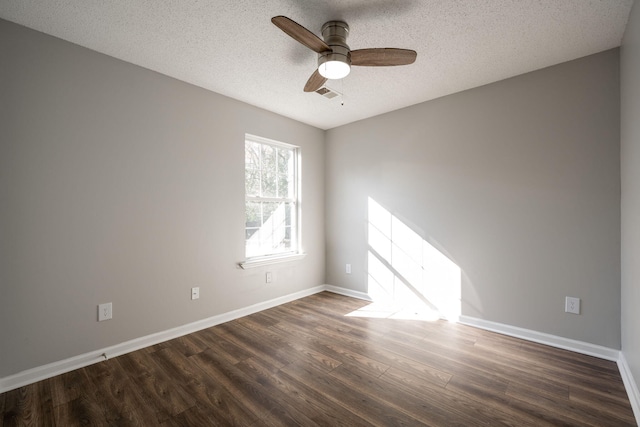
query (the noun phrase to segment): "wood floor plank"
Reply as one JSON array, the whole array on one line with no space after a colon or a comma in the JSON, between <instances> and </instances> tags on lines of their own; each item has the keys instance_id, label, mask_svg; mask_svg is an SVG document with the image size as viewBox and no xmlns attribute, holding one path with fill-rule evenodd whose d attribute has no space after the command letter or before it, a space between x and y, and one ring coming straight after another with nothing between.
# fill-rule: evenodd
<instances>
[{"instance_id":1,"label":"wood floor plank","mask_svg":"<svg viewBox=\"0 0 640 427\"><path fill-rule=\"evenodd\" d=\"M83 396L69 402L59 405L54 408L54 415L55 425L60 426L70 426L70 427L91 425L100 426L105 426L109 424L106 421L101 419L102 413L97 402L87 397Z\"/></svg>"},{"instance_id":2,"label":"wood floor plank","mask_svg":"<svg viewBox=\"0 0 640 427\"><path fill-rule=\"evenodd\" d=\"M275 365L284 366L292 361L286 351L286 343L280 340L274 341L265 339L262 335L243 326L241 322L235 322L233 325L225 324L219 326L220 329L226 332L225 337L227 340L247 350L254 355L258 355L268 360Z\"/></svg>"},{"instance_id":3,"label":"wood floor plank","mask_svg":"<svg viewBox=\"0 0 640 427\"><path fill-rule=\"evenodd\" d=\"M53 409L49 385L50 383L45 380L30 386L22 387L16 390L15 393L8 393L5 399L4 404L2 420L4 426L19 426L23 425L46 426L54 425L53 414Z\"/></svg>"},{"instance_id":4,"label":"wood floor plank","mask_svg":"<svg viewBox=\"0 0 640 427\"><path fill-rule=\"evenodd\" d=\"M511 402L522 402L531 407L535 407L540 414L544 414L548 419L552 419L557 424L571 425L600 426L619 426L630 425L623 423L617 419L606 417L609 419L604 418L587 406L581 406L574 405L570 402L559 401L548 396L538 393L534 390L517 384L510 384L507 396L512 397Z\"/></svg>"},{"instance_id":5,"label":"wood floor plank","mask_svg":"<svg viewBox=\"0 0 640 427\"><path fill-rule=\"evenodd\" d=\"M401 389L420 397L431 405L444 411L446 421L438 424L445 425L452 419L464 420L469 418L469 414L473 414L473 421L462 421L468 425L516 426L535 425L535 423L527 423L518 417L515 422L512 416L495 408L455 392L418 379L413 375L392 367L380 378L387 382L392 389Z\"/></svg>"},{"instance_id":6,"label":"wood floor plank","mask_svg":"<svg viewBox=\"0 0 640 427\"><path fill-rule=\"evenodd\" d=\"M227 391L222 384L204 372L192 357L186 357L174 348L167 348L159 351L153 356L159 365L176 384L183 384L187 393L197 400L197 405L201 409L196 413L207 413L206 408L215 410L215 419L224 419L228 424L245 425L253 423L258 418Z\"/></svg>"},{"instance_id":7,"label":"wood floor plank","mask_svg":"<svg viewBox=\"0 0 640 427\"><path fill-rule=\"evenodd\" d=\"M144 426L146 420L152 419L155 414L148 409L131 383L128 377L119 367L116 361L109 360L102 363L89 366L83 369L93 385L92 400L97 401L102 413L102 418L110 425L121 425Z\"/></svg>"},{"instance_id":8,"label":"wood floor plank","mask_svg":"<svg viewBox=\"0 0 640 427\"><path fill-rule=\"evenodd\" d=\"M187 335L171 340L171 347L178 349L182 354L186 356L190 356L201 352L209 348L209 344L206 339L197 333Z\"/></svg>"},{"instance_id":9,"label":"wood floor plank","mask_svg":"<svg viewBox=\"0 0 640 427\"><path fill-rule=\"evenodd\" d=\"M489 382L485 379L472 379L466 376L461 376L455 375L447 385L446 389L454 392L478 403L487 406L493 411L505 414L509 414L510 421L510 425L552 426L565 425L547 417L545 413L540 413L535 406L521 408L520 405L513 405L511 399L505 394L509 384L496 380Z\"/></svg>"},{"instance_id":10,"label":"wood floor plank","mask_svg":"<svg viewBox=\"0 0 640 427\"><path fill-rule=\"evenodd\" d=\"M160 424L164 427L202 426L211 426L228 425L229 421L221 416L221 413L213 410L207 407L201 407L197 405L196 406L189 408L173 417Z\"/></svg>"},{"instance_id":11,"label":"wood floor plank","mask_svg":"<svg viewBox=\"0 0 640 427\"><path fill-rule=\"evenodd\" d=\"M310 418L322 416L315 406L306 405L307 402L301 397L296 388L285 383L275 376L279 369L257 358L250 358L241 362L235 366L251 379L262 387L265 393L269 394L270 398L274 400L299 423L305 425L309 425L313 424Z\"/></svg>"},{"instance_id":12,"label":"wood floor plank","mask_svg":"<svg viewBox=\"0 0 640 427\"><path fill-rule=\"evenodd\" d=\"M272 394L273 390L270 385L262 384L255 381L236 366L227 364L212 351L208 350L192 357L205 371L213 376L241 401L251 403L251 411L256 414L269 425L295 425L298 420L310 422L304 413L277 400Z\"/></svg>"},{"instance_id":13,"label":"wood floor plank","mask_svg":"<svg viewBox=\"0 0 640 427\"><path fill-rule=\"evenodd\" d=\"M417 420L400 411L387 405L358 389L350 389L334 377L330 377L325 373L307 365L294 363L284 367L282 371L301 382L309 384L314 387L316 391L332 399L334 405L338 405L364 419L371 424L380 426L399 425L417 425Z\"/></svg>"},{"instance_id":14,"label":"wood floor plank","mask_svg":"<svg viewBox=\"0 0 640 427\"><path fill-rule=\"evenodd\" d=\"M612 420L619 420L621 425L635 425L633 412L628 404L628 400L619 396L604 396L597 391L574 387L570 387L570 400L575 403L579 403L581 408L586 411L595 415L598 419L605 418L609 418Z\"/></svg>"},{"instance_id":15,"label":"wood floor plank","mask_svg":"<svg viewBox=\"0 0 640 427\"><path fill-rule=\"evenodd\" d=\"M394 425L469 426L635 426L636 422L616 363L448 322L373 318L364 316L368 302L334 294L323 292L20 388L0 395L0 427L18 425L66 426L87 425L151 425L174 426L206 425L255 426L390 426Z\"/></svg>"},{"instance_id":16,"label":"wood floor plank","mask_svg":"<svg viewBox=\"0 0 640 427\"><path fill-rule=\"evenodd\" d=\"M380 347L375 341L373 345L369 341L348 337L340 336L340 334L330 328L318 327L313 330L318 332L328 339L341 342L342 346L352 351L366 356L386 366L392 366L399 367L404 370L410 372L426 381L432 381L444 387L452 375L448 373L434 368L427 364L421 363L406 357L396 352L386 350Z\"/></svg>"},{"instance_id":17,"label":"wood floor plank","mask_svg":"<svg viewBox=\"0 0 640 427\"><path fill-rule=\"evenodd\" d=\"M317 352L330 360L335 361L339 364L345 363L359 365L363 366L380 375L388 369L389 365L367 356L357 351L353 351L346 346L342 345L334 345L335 341L330 338L319 335L298 326L289 324L285 325L279 324L273 327L281 329L306 342L311 347L312 351Z\"/></svg>"},{"instance_id":18,"label":"wood floor plank","mask_svg":"<svg viewBox=\"0 0 640 427\"><path fill-rule=\"evenodd\" d=\"M230 341L226 338L223 330L219 328L209 328L195 333L208 342L209 349L219 354L226 358L229 363L234 364L239 362L247 358L254 356L254 354L240 344Z\"/></svg>"},{"instance_id":19,"label":"wood floor plank","mask_svg":"<svg viewBox=\"0 0 640 427\"><path fill-rule=\"evenodd\" d=\"M373 424L363 419L347 408L336 403L335 399L331 395L327 395L318 390L313 384L296 378L291 376L281 369L276 375L280 380L294 388L299 395L301 399L307 402L307 406L315 406L320 416L311 417L315 423L320 426L343 426L347 427L354 426L372 426Z\"/></svg>"},{"instance_id":20,"label":"wood floor plank","mask_svg":"<svg viewBox=\"0 0 640 427\"><path fill-rule=\"evenodd\" d=\"M540 379L525 368L517 370L513 360L505 359L502 352L496 352L494 347L493 353L489 355L484 354L472 348L457 348L457 352L448 351L445 347L430 345L426 347L408 347L402 342L394 341L388 346L412 359L418 360L445 372L455 372L459 375L470 375L474 377L493 378L500 378L507 381L514 375L522 381L532 384L538 384L546 392L553 390L560 396L568 397L568 387L558 382L553 378Z\"/></svg>"},{"instance_id":21,"label":"wood floor plank","mask_svg":"<svg viewBox=\"0 0 640 427\"><path fill-rule=\"evenodd\" d=\"M246 425L253 423L257 417L249 411L219 383L204 373L191 357L186 357L177 349L168 347L156 352L153 356L158 364L167 374L175 384L183 384L185 392L196 399L197 404L202 407L198 410L194 411L192 415L198 414L209 417L207 409L215 410L215 416L212 417L218 420L225 420L227 424Z\"/></svg>"},{"instance_id":22,"label":"wood floor plank","mask_svg":"<svg viewBox=\"0 0 640 427\"><path fill-rule=\"evenodd\" d=\"M290 351L295 352L298 360L305 360L316 365L319 369L323 369L329 371L340 365L343 362L330 356L331 351L322 351L326 348L317 344L309 339L310 335L302 337L298 335L290 333L285 330L277 328L275 325L270 328L270 333L275 334L281 338L287 340Z\"/></svg>"},{"instance_id":23,"label":"wood floor plank","mask_svg":"<svg viewBox=\"0 0 640 427\"><path fill-rule=\"evenodd\" d=\"M392 382L387 381L385 377L373 377L370 372L362 370L358 367L350 367L343 365L330 373L348 388L353 388L366 391L369 397L377 402L383 402L387 406L398 410L414 419L414 423L418 422L429 425L454 425L465 426L477 422L478 418L462 411L451 411L432 399L428 399L410 392L403 388L394 386Z\"/></svg>"},{"instance_id":24,"label":"wood floor plank","mask_svg":"<svg viewBox=\"0 0 640 427\"><path fill-rule=\"evenodd\" d=\"M181 387L176 387L166 372L152 359L153 353L133 352L115 359L121 367L136 384L139 394L145 405L153 410L156 415L157 422L161 423L195 405L195 400Z\"/></svg>"},{"instance_id":25,"label":"wood floor plank","mask_svg":"<svg viewBox=\"0 0 640 427\"><path fill-rule=\"evenodd\" d=\"M50 379L50 383L52 394L53 405L58 406L67 403L80 397L87 384L84 380L84 372L79 369L59 375Z\"/></svg>"}]
</instances>

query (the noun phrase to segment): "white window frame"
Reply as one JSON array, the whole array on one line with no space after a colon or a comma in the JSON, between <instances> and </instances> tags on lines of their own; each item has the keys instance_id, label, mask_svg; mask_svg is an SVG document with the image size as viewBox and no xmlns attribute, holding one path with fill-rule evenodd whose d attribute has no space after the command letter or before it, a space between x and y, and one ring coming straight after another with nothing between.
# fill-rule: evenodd
<instances>
[{"instance_id":1,"label":"white window frame","mask_svg":"<svg viewBox=\"0 0 640 427\"><path fill-rule=\"evenodd\" d=\"M293 186L293 197L285 198L277 198L253 196L248 196L245 188L245 210L246 208L246 202L250 200L265 202L274 202L285 201L293 204L292 214L291 235L292 249L289 251L250 257L247 257L246 220L244 232L245 238L245 261L240 263L239 266L244 269L258 267L275 263L292 261L303 258L306 254L302 251L301 238L301 211L300 202L301 150L299 146L289 144L250 134L245 134L245 151L246 149L246 142L251 142L263 145L289 149L293 151L294 159L294 175L292 184Z\"/></svg>"}]
</instances>

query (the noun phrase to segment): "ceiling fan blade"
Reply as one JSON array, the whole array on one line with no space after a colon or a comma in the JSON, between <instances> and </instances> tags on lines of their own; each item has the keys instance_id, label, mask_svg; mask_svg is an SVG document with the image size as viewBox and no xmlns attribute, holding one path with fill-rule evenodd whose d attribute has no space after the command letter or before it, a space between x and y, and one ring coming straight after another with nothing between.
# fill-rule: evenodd
<instances>
[{"instance_id":1,"label":"ceiling fan blade","mask_svg":"<svg viewBox=\"0 0 640 427\"><path fill-rule=\"evenodd\" d=\"M416 59L417 55L415 51L406 49L386 48L372 48L368 49L360 49L351 51L351 64L355 66L392 66L412 64Z\"/></svg>"},{"instance_id":2,"label":"ceiling fan blade","mask_svg":"<svg viewBox=\"0 0 640 427\"><path fill-rule=\"evenodd\" d=\"M316 52L319 53L326 51L330 51L331 49L324 41L307 29L294 21L284 16L276 16L271 19L272 23L295 40Z\"/></svg>"},{"instance_id":3,"label":"ceiling fan blade","mask_svg":"<svg viewBox=\"0 0 640 427\"><path fill-rule=\"evenodd\" d=\"M324 85L327 79L320 74L317 69L315 71L308 80L304 88L304 92L313 92L317 90Z\"/></svg>"}]
</instances>

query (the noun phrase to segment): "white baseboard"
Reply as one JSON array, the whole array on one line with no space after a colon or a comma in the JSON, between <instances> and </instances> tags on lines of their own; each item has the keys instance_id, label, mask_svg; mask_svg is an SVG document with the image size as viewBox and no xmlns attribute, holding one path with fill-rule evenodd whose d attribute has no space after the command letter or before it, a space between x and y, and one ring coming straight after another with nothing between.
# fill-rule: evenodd
<instances>
[{"instance_id":1,"label":"white baseboard","mask_svg":"<svg viewBox=\"0 0 640 427\"><path fill-rule=\"evenodd\" d=\"M627 363L626 359L622 351L617 362L620 373L626 390L637 422L640 426L640 393L636 382Z\"/></svg>"},{"instance_id":2,"label":"white baseboard","mask_svg":"<svg viewBox=\"0 0 640 427\"><path fill-rule=\"evenodd\" d=\"M459 322L463 324L530 341L583 354L617 362L620 354L619 350L584 342L526 329L463 315L460 318Z\"/></svg>"},{"instance_id":3,"label":"white baseboard","mask_svg":"<svg viewBox=\"0 0 640 427\"><path fill-rule=\"evenodd\" d=\"M353 290L334 286L330 285L324 285L324 290L334 293L359 299L367 301L373 301L371 297L367 294L363 292Z\"/></svg>"}]
</instances>

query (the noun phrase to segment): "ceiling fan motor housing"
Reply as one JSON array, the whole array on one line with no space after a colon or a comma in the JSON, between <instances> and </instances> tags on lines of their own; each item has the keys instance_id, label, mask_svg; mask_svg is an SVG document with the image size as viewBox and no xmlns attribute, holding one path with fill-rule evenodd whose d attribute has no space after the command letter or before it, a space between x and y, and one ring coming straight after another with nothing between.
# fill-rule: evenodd
<instances>
[{"instance_id":1,"label":"ceiling fan motor housing","mask_svg":"<svg viewBox=\"0 0 640 427\"><path fill-rule=\"evenodd\" d=\"M318 66L330 61L336 61L344 63L351 67L351 54L350 49L346 42L349 30L347 23L340 21L329 21L322 26L322 35L326 44L332 49L332 51L320 53L318 59Z\"/></svg>"}]
</instances>

